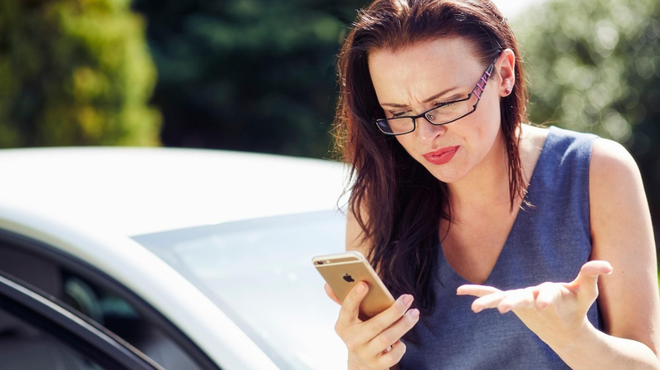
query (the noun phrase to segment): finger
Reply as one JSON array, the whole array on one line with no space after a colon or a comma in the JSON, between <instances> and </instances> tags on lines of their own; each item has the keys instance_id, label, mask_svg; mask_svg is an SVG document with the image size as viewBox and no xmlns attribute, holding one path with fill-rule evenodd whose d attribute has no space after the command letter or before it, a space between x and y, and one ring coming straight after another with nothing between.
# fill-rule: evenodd
<instances>
[{"instance_id":1,"label":"finger","mask_svg":"<svg viewBox=\"0 0 660 370\"><path fill-rule=\"evenodd\" d=\"M345 324L359 321L359 308L362 301L367 294L369 289L368 285L364 282L360 281L353 287L344 300L341 306L338 324Z\"/></svg>"},{"instance_id":2,"label":"finger","mask_svg":"<svg viewBox=\"0 0 660 370\"><path fill-rule=\"evenodd\" d=\"M601 275L608 274L612 273L613 269L610 263L606 261L594 260L586 263L582 266L580 272L574 281L568 285L574 288L587 287L596 287L598 281L598 277Z\"/></svg>"},{"instance_id":3,"label":"finger","mask_svg":"<svg viewBox=\"0 0 660 370\"><path fill-rule=\"evenodd\" d=\"M568 285L569 289L574 289L576 292L579 300L583 302L592 302L598 295L598 287L597 285L599 276L612 273L613 269L609 262L605 261L594 260L588 262L583 265L576 279Z\"/></svg>"},{"instance_id":4,"label":"finger","mask_svg":"<svg viewBox=\"0 0 660 370\"><path fill-rule=\"evenodd\" d=\"M382 332L369 343L369 352L373 355L377 355L382 354L384 349L386 349L390 346L394 347L395 343L399 342L402 337L414 327L419 320L419 309L410 309L401 318L385 330Z\"/></svg>"},{"instance_id":5,"label":"finger","mask_svg":"<svg viewBox=\"0 0 660 370\"><path fill-rule=\"evenodd\" d=\"M403 342L399 340L390 346L389 350L382 353L378 356L377 362L377 367L387 369L394 367L395 365L399 363L406 351L406 346Z\"/></svg>"},{"instance_id":6,"label":"finger","mask_svg":"<svg viewBox=\"0 0 660 370\"><path fill-rule=\"evenodd\" d=\"M538 293L536 299L536 307L539 309L543 309L549 306L554 304L558 301L561 296L563 287L558 284L548 283L544 283L538 286Z\"/></svg>"},{"instance_id":7,"label":"finger","mask_svg":"<svg viewBox=\"0 0 660 370\"><path fill-rule=\"evenodd\" d=\"M466 284L458 287L457 290L457 295L471 295L479 297L498 292L501 290L493 287L481 285Z\"/></svg>"},{"instance_id":8,"label":"finger","mask_svg":"<svg viewBox=\"0 0 660 370\"><path fill-rule=\"evenodd\" d=\"M380 336L384 330L390 327L403 317L412 303L413 299L412 295L407 294L399 297L391 307L364 322L354 315L353 311L349 312L350 308L346 304L350 297L345 298L342 310L346 310L345 314L340 311L340 317L335 327L335 329L350 350L366 353L366 357L371 358L375 357L386 348L401 337L391 337L386 342L376 346L373 345L374 339ZM355 312L359 312L359 303Z\"/></svg>"},{"instance_id":9,"label":"finger","mask_svg":"<svg viewBox=\"0 0 660 370\"><path fill-rule=\"evenodd\" d=\"M380 353L384 354L391 351L393 348L395 346L400 343L401 343L401 341L400 339L395 342L389 345L388 346L388 347Z\"/></svg>"},{"instance_id":10,"label":"finger","mask_svg":"<svg viewBox=\"0 0 660 370\"><path fill-rule=\"evenodd\" d=\"M338 304L341 305L341 303L340 301L332 289L329 285L330 284L325 283L324 288L326 293L330 299L331 299Z\"/></svg>"},{"instance_id":11,"label":"finger","mask_svg":"<svg viewBox=\"0 0 660 370\"><path fill-rule=\"evenodd\" d=\"M507 293L508 292L499 291L483 296L477 299L472 303L471 307L474 312L477 313L485 309L497 307L501 301L506 297Z\"/></svg>"},{"instance_id":12,"label":"finger","mask_svg":"<svg viewBox=\"0 0 660 370\"><path fill-rule=\"evenodd\" d=\"M382 332L402 318L406 313L412 304L414 300L413 296L409 294L403 294L394 303L394 304L387 309L366 322L365 329L376 334ZM400 338L398 337L391 341L393 342Z\"/></svg>"},{"instance_id":13,"label":"finger","mask_svg":"<svg viewBox=\"0 0 660 370\"><path fill-rule=\"evenodd\" d=\"M529 288L527 289L520 289L516 290L508 291L504 298L500 301L497 307L500 313L504 313L508 312L513 309L526 308L533 307L535 299L534 289Z\"/></svg>"}]
</instances>

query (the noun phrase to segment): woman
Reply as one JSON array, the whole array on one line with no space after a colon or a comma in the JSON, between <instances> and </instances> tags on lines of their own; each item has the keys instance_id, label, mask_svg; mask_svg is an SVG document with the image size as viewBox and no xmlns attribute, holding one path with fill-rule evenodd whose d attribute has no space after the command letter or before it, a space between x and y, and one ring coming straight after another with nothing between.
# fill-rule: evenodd
<instances>
[{"instance_id":1,"label":"woman","mask_svg":"<svg viewBox=\"0 0 660 370\"><path fill-rule=\"evenodd\" d=\"M611 141L556 128L542 129L526 124L526 97L522 66L514 35L495 6L488 0L377 0L361 12L341 51L339 62L341 93L336 125L339 148L354 168L347 228L347 248L366 254L398 301L386 311L364 322L358 319L358 308L369 287L358 283L343 303L335 329L349 349L349 369L388 369L398 364L405 369L660 369L657 355L660 323L654 239L645 195L637 166L625 149ZM338 301L327 285L329 296Z\"/></svg>"}]
</instances>

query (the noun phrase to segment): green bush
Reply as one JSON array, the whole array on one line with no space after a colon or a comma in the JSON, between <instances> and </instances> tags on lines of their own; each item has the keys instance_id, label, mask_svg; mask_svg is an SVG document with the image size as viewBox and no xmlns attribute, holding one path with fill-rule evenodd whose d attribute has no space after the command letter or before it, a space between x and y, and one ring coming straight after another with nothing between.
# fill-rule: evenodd
<instances>
[{"instance_id":1,"label":"green bush","mask_svg":"<svg viewBox=\"0 0 660 370\"><path fill-rule=\"evenodd\" d=\"M655 224L660 220L660 103L660 3L656 0L594 0L588 1L548 0L522 15L512 24L521 42L531 87L530 120L536 123L548 123L577 130L590 132L619 141L628 148L640 167Z\"/></svg>"},{"instance_id":2,"label":"green bush","mask_svg":"<svg viewBox=\"0 0 660 370\"><path fill-rule=\"evenodd\" d=\"M0 0L0 147L79 145L159 145L160 113L146 105L155 84L156 72L145 42L144 23L138 15L131 13L128 0L45 0L33 1Z\"/></svg>"}]
</instances>

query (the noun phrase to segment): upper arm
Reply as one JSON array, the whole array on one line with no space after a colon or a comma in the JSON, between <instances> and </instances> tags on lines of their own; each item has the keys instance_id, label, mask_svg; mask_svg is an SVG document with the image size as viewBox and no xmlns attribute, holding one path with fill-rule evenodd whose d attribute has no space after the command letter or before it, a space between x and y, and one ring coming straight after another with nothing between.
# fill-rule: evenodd
<instances>
[{"instance_id":1,"label":"upper arm","mask_svg":"<svg viewBox=\"0 0 660 370\"><path fill-rule=\"evenodd\" d=\"M600 293L598 300L601 310L605 330L609 335L636 340L646 344L657 354L660 349L660 303L658 297L657 265L654 239L649 209L640 174L635 162L628 152L620 145L610 140L598 139L593 144L589 178L591 227L593 244L591 259L610 261L614 269L611 275L600 277L599 284Z\"/></svg>"}]
</instances>

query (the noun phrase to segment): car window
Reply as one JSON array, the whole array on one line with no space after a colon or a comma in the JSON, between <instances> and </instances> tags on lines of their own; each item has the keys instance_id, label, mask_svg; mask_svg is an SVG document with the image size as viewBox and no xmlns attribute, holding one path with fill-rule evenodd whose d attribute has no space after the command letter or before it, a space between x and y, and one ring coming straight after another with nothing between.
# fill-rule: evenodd
<instances>
[{"instance_id":1,"label":"car window","mask_svg":"<svg viewBox=\"0 0 660 370\"><path fill-rule=\"evenodd\" d=\"M169 370L194 370L219 369L204 354L170 323L133 294L99 271L49 246L6 232L0 232L0 271L24 282L29 286L55 299L71 309L81 313L120 337L161 365Z\"/></svg>"},{"instance_id":2,"label":"car window","mask_svg":"<svg viewBox=\"0 0 660 370\"><path fill-rule=\"evenodd\" d=\"M41 370L61 369L74 370L100 370L105 369L88 357L60 340L28 322L22 320L0 307L0 364L6 369Z\"/></svg>"},{"instance_id":3,"label":"car window","mask_svg":"<svg viewBox=\"0 0 660 370\"><path fill-rule=\"evenodd\" d=\"M0 273L0 366L4 369L17 369L30 370L49 369L96 370L101 369L124 370L164 370L163 368L108 331L88 320L72 312L7 276Z\"/></svg>"}]
</instances>

